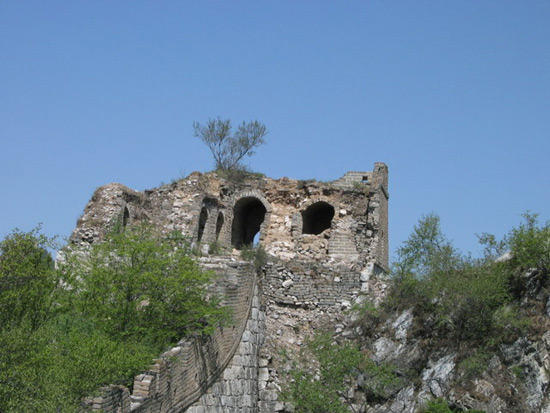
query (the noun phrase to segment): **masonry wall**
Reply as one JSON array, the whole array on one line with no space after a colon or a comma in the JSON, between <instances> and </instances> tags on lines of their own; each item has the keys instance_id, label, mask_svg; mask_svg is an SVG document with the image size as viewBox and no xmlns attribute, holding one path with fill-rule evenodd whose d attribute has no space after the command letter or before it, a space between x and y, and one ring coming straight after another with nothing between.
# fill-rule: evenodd
<instances>
[{"instance_id":1,"label":"masonry wall","mask_svg":"<svg viewBox=\"0 0 550 413\"><path fill-rule=\"evenodd\" d=\"M225 369L220 377L186 412L191 413L225 413L231 411L238 411L244 413L257 412L260 396L259 383L262 377L259 355L261 346L265 338L265 311L261 307L258 287L256 286L252 300L252 305L247 324L242 336L238 347L232 359Z\"/></svg>"},{"instance_id":2,"label":"masonry wall","mask_svg":"<svg viewBox=\"0 0 550 413\"><path fill-rule=\"evenodd\" d=\"M203 268L218 271L219 280L216 284L217 291L225 297L224 303L233 314L233 323L217 329L211 336L199 336L182 341L175 347L160 356L148 371L135 377L133 393L119 386L105 388L101 395L85 401L84 411L101 411L107 413L123 413L131 411L138 413L155 413L183 411L197 401L220 376L240 347L241 340L249 322L249 316L258 317L257 310L256 280L254 268L250 263L233 261L224 259L206 259L201 262Z\"/></svg>"},{"instance_id":3,"label":"masonry wall","mask_svg":"<svg viewBox=\"0 0 550 413\"><path fill-rule=\"evenodd\" d=\"M350 269L344 266L325 266L308 262L294 262L291 264L269 263L265 268L263 294L269 299L273 300L277 305L296 306L307 308L348 305L360 294L362 285L361 273Z\"/></svg>"}]
</instances>

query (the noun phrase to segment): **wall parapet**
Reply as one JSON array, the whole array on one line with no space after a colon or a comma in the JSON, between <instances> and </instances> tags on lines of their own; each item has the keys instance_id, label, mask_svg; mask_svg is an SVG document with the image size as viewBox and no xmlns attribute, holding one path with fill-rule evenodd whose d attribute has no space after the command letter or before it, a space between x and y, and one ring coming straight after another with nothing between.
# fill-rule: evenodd
<instances>
[{"instance_id":1,"label":"wall parapet","mask_svg":"<svg viewBox=\"0 0 550 413\"><path fill-rule=\"evenodd\" d=\"M121 386L111 386L103 388L100 395L84 401L83 411L89 412L98 411L109 413L151 413L178 412L183 411L199 399L218 378L230 362L238 347L252 307L252 299L256 285L256 274L253 265L248 262L239 261L229 258L201 259L201 266L218 273L218 281L214 287L217 293L224 296L224 304L232 313L232 321L229 325L218 327L212 335L195 336L181 341L174 347L160 356L149 369L135 378L133 393Z\"/></svg>"}]
</instances>

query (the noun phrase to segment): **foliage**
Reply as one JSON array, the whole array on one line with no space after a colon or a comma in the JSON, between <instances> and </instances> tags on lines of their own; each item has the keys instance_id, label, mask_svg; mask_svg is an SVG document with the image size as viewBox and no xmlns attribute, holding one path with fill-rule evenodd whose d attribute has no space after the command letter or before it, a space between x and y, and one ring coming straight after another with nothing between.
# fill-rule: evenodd
<instances>
[{"instance_id":1,"label":"foliage","mask_svg":"<svg viewBox=\"0 0 550 413\"><path fill-rule=\"evenodd\" d=\"M218 256L216 255L221 255L223 251L221 244L217 241L214 241L209 244L209 255Z\"/></svg>"},{"instance_id":2,"label":"foliage","mask_svg":"<svg viewBox=\"0 0 550 413\"><path fill-rule=\"evenodd\" d=\"M425 410L424 408L424 413L452 413L452 412L444 398L437 398L437 399L431 400L427 403Z\"/></svg>"},{"instance_id":3,"label":"foliage","mask_svg":"<svg viewBox=\"0 0 550 413\"><path fill-rule=\"evenodd\" d=\"M364 335L370 335L374 330L380 321L381 320L382 312L380 308L375 306L371 301L367 300L359 304L354 305L351 310L356 314L356 320L354 323L355 326L361 326Z\"/></svg>"},{"instance_id":4,"label":"foliage","mask_svg":"<svg viewBox=\"0 0 550 413\"><path fill-rule=\"evenodd\" d=\"M395 283L385 305L391 308L414 308L422 323L432 329L437 337L451 339L460 346L463 341L483 343L494 345L499 341L506 340L506 333L511 334L517 332L520 325L517 314L509 304L511 300L508 272L504 271L501 264L488 259L476 260L460 254L445 237L441 232L439 225L439 217L431 213L421 219L409 238L398 251L398 258L393 267ZM495 238L485 238L496 244Z\"/></svg>"},{"instance_id":5,"label":"foliage","mask_svg":"<svg viewBox=\"0 0 550 413\"><path fill-rule=\"evenodd\" d=\"M64 250L65 262L57 271L46 249L50 241L37 230L26 233L16 231L0 243L0 310L0 412L73 412L77 410L81 399L107 384L130 384L137 373L144 370L155 356L171 343L187 334L206 334L226 318L215 297L206 297L205 288L212 280L211 274L202 272L188 256L189 250L180 238L163 239L145 227L113 232L105 242L93 245L87 252Z\"/></svg>"},{"instance_id":6,"label":"foliage","mask_svg":"<svg viewBox=\"0 0 550 413\"><path fill-rule=\"evenodd\" d=\"M158 349L153 349L138 340L122 341L111 338L97 325L92 323L87 319L70 314L61 316L47 321L32 333L26 325L4 330L0 334L0 344L3 348L0 352L0 410L8 412L74 412L82 397L90 394L103 385L114 383L131 384L130 380L151 362L152 357L158 355Z\"/></svg>"},{"instance_id":7,"label":"foliage","mask_svg":"<svg viewBox=\"0 0 550 413\"><path fill-rule=\"evenodd\" d=\"M464 376L469 379L481 375L486 368L492 353L503 343L509 343L527 331L531 324L529 319L520 312L520 300L527 289L538 288L546 283L550 264L550 224L539 225L535 215L525 213L523 222L500 240L490 234L482 234L479 238L485 248L485 256L481 259L474 259L459 253L441 232L438 216L432 214L422 217L409 238L398 251L398 257L393 266L394 283L382 307L386 310L401 310L414 308L416 327L430 332L429 345L439 348L443 346L454 346L462 360L459 365ZM451 411L443 400L435 400L426 411L435 412ZM536 277L525 277L526 271L532 269ZM506 259L498 258L508 251Z\"/></svg>"},{"instance_id":8,"label":"foliage","mask_svg":"<svg viewBox=\"0 0 550 413\"><path fill-rule=\"evenodd\" d=\"M457 410L454 410L450 408L447 402L444 398L435 398L437 399L430 400L422 411L424 413L452 413L455 411L465 411L461 409ZM484 413L484 411L473 409L467 409L466 412L473 413Z\"/></svg>"},{"instance_id":9,"label":"foliage","mask_svg":"<svg viewBox=\"0 0 550 413\"><path fill-rule=\"evenodd\" d=\"M467 378L478 377L487 369L491 353L481 350L477 350L472 354L461 361L459 364L460 369L462 370Z\"/></svg>"},{"instance_id":10,"label":"foliage","mask_svg":"<svg viewBox=\"0 0 550 413\"><path fill-rule=\"evenodd\" d=\"M216 168L222 171L230 171L242 169L240 162L245 156L250 156L254 153L254 149L264 144L267 131L265 126L257 121L245 122L239 125L233 136L231 133L232 127L230 119L223 120L218 117L215 119L209 119L205 126L197 122L193 122L194 135L202 140L209 148L215 160Z\"/></svg>"},{"instance_id":11,"label":"foliage","mask_svg":"<svg viewBox=\"0 0 550 413\"><path fill-rule=\"evenodd\" d=\"M539 226L534 215L524 215L524 222L501 240L489 234L483 234L479 239L485 244L485 258L475 259L461 254L441 232L439 216L430 213L419 221L410 237L398 251L398 258L393 266L394 281L390 293L380 309L367 302L358 307L358 324L370 331L375 328L381 312L414 308L416 325L431 332L429 343L437 348L455 345L462 360L458 366L467 379L479 376L487 367L492 352L503 343L514 340L529 328L529 320L521 315L514 291L518 273L523 273L528 269L534 269L547 277L550 264L550 225ZM284 394L287 400L293 403L297 412L329 411L334 412L347 411L347 391L354 376L365 378L360 385L368 402L383 400L397 380L392 366L377 364L365 357L350 342L337 346L330 335L320 335L307 346L319 365L307 364L290 372L291 382ZM424 411L433 413L454 411L443 398L429 401ZM512 252L510 260L494 260L508 250Z\"/></svg>"},{"instance_id":12,"label":"foliage","mask_svg":"<svg viewBox=\"0 0 550 413\"><path fill-rule=\"evenodd\" d=\"M397 249L398 260L394 264L394 271L397 275L402 276L409 274L414 274L416 278L422 278L431 276L434 274L442 274L451 275L460 261L460 256L458 252L442 233L440 227L440 218L436 215L432 213L422 217L414 228L413 232L400 248Z\"/></svg>"},{"instance_id":13,"label":"foliage","mask_svg":"<svg viewBox=\"0 0 550 413\"><path fill-rule=\"evenodd\" d=\"M57 284L52 258L46 249L53 245L53 240L39 233L41 229L37 228L27 233L16 230L0 242L0 326L5 327L12 325L16 325L29 320L31 327L36 328L41 321L45 318L53 302Z\"/></svg>"},{"instance_id":14,"label":"foliage","mask_svg":"<svg viewBox=\"0 0 550 413\"><path fill-rule=\"evenodd\" d=\"M124 338L128 336L138 336L156 343L167 343L193 333L209 333L225 318L226 312L218 306L218 300L213 297L206 298L204 293L208 285L212 280L212 274L201 270L196 262L189 257L187 245L181 240L175 238L165 239L154 233L149 226L144 225L116 233L111 233L105 242L93 244L87 258L72 261L66 269L78 275L73 275L74 287L80 292L76 298L75 305L80 311L96 320L110 336Z\"/></svg>"},{"instance_id":15,"label":"foliage","mask_svg":"<svg viewBox=\"0 0 550 413\"><path fill-rule=\"evenodd\" d=\"M538 219L536 214L523 213L524 222L516 228L512 229L505 239L512 255L512 260L511 265L515 265L524 270L533 268L541 271L548 276L550 269L550 223L540 226L538 223Z\"/></svg>"},{"instance_id":16,"label":"foliage","mask_svg":"<svg viewBox=\"0 0 550 413\"><path fill-rule=\"evenodd\" d=\"M380 399L385 397L388 390L397 380L392 366L383 364L379 365L366 357L355 344L350 341L338 344L333 341L331 334L327 333L319 333L309 342L307 347L318 363L318 376L312 373L313 366L307 364L301 368L294 368L290 373L291 381L283 393L283 398L293 404L296 412L302 413L325 412L349 412L352 401L348 399L347 391L352 380L360 374L363 378L362 389L364 390L367 401Z\"/></svg>"},{"instance_id":17,"label":"foliage","mask_svg":"<svg viewBox=\"0 0 550 413\"><path fill-rule=\"evenodd\" d=\"M268 255L266 251L263 247L259 245L255 247L248 245L243 245L241 249L241 258L247 261L252 261L256 270L259 271L264 264L268 261Z\"/></svg>"}]
</instances>

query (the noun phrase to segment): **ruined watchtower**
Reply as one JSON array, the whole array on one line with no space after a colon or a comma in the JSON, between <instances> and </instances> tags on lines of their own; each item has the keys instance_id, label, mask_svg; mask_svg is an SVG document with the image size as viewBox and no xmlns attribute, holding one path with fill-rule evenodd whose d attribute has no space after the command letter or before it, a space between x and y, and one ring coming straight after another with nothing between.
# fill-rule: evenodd
<instances>
[{"instance_id":1,"label":"ruined watchtower","mask_svg":"<svg viewBox=\"0 0 550 413\"><path fill-rule=\"evenodd\" d=\"M278 371L283 363L276 355L278 347L298 345L305 335L323 318L336 323L341 311L366 295L374 299L384 291L384 275L388 270L388 170L385 164L377 162L371 172L347 172L341 179L330 182L319 182L314 180L274 179L251 174L230 180L222 178L214 172L203 174L196 172L177 182L154 189L138 192L119 184L111 184L98 188L88 204L71 237L72 242L82 244L100 241L107 231L115 225L127 226L143 221L151 222L166 234L173 233L187 237L195 248L202 252L202 265L215 269L223 275L224 269L235 268L228 296L245 288L254 297L239 301L237 334L212 339L224 341L207 361L215 365L200 384L188 385L201 374L198 367L178 376L163 377L159 370L155 389L136 377L136 385L143 391L134 399L133 411L282 411L285 405L278 401ZM260 244L269 256L258 275L237 268L241 249ZM166 379L173 386L191 386L180 397L163 388ZM108 412L110 406L125 406L123 401L99 406ZM243 282L247 277L255 277L252 283Z\"/></svg>"},{"instance_id":2,"label":"ruined watchtower","mask_svg":"<svg viewBox=\"0 0 550 413\"><path fill-rule=\"evenodd\" d=\"M90 243L101 239L107 230L117 223L125 225L145 220L150 221L166 232L177 231L186 236L207 255L213 243L227 252L233 248L239 250L244 246L259 243L272 255L284 261L308 258L317 262L345 262L356 267L371 263L383 272L388 267L388 170L384 163L376 163L373 172L348 172L340 179L330 182L319 182L314 180L272 179L261 176L249 175L236 182L220 178L215 172L204 174L196 172L184 179L155 189L138 192L119 184L110 184L97 189L74 230L70 240L77 243Z\"/></svg>"}]
</instances>

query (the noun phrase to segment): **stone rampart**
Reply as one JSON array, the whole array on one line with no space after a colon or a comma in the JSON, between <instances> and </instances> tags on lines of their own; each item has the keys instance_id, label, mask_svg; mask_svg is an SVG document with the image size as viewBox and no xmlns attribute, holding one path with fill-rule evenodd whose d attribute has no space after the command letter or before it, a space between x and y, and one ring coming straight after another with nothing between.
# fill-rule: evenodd
<instances>
[{"instance_id":1,"label":"stone rampart","mask_svg":"<svg viewBox=\"0 0 550 413\"><path fill-rule=\"evenodd\" d=\"M260 392L259 383L261 378L260 357L259 359L260 350L265 338L265 312L261 304L257 285L252 300L252 305L247 324L238 347L231 361L217 381L203 394L199 400L186 410L187 413L224 413L232 411L238 411L242 413L258 412L258 402L260 398Z\"/></svg>"},{"instance_id":2,"label":"stone rampart","mask_svg":"<svg viewBox=\"0 0 550 413\"><path fill-rule=\"evenodd\" d=\"M255 268L248 262L239 262L232 259L204 259L200 262L203 268L216 271L218 275L218 281L215 286L218 293L224 297L223 304L231 311L233 320L231 324L218 328L211 336L196 336L181 342L175 347L161 355L149 370L135 377L133 393L120 386L111 386L104 389L100 395L86 401L85 410L109 413L123 413L127 412L146 413L178 412L186 409L200 398L220 376L232 359L240 344L243 333L249 323L249 316L253 310L253 302L257 303L253 315L258 317Z\"/></svg>"}]
</instances>

